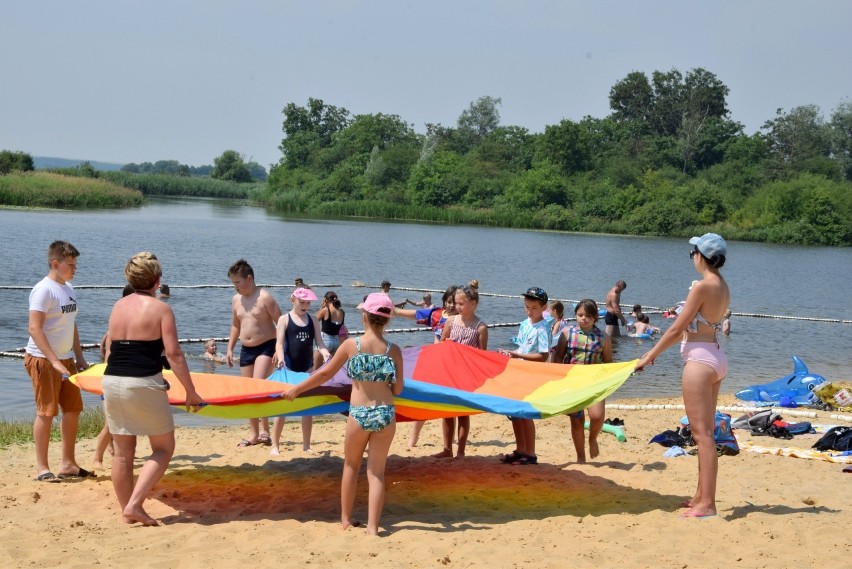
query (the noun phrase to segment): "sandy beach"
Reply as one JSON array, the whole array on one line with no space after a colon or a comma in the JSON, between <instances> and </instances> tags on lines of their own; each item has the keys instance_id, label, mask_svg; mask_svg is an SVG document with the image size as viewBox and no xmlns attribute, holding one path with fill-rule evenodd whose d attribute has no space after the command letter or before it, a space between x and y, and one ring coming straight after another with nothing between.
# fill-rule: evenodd
<instances>
[{"instance_id":1,"label":"sandy beach","mask_svg":"<svg viewBox=\"0 0 852 569\"><path fill-rule=\"evenodd\" d=\"M407 449L410 424L400 424L387 466L387 492L381 538L366 537L362 529L338 529L343 422L335 420L314 423L314 457L302 452L298 421L286 422L281 457L271 457L267 447L236 448L244 427L178 428L176 454L169 469L146 503L147 511L162 523L156 528L122 524L107 470L94 479L49 484L34 482L34 452L31 444L0 450L0 567L109 567L127 563L143 567L229 567L269 563L277 566L358 567L627 567L791 567L797 565L843 567L849 563L852 517L852 475L843 472L844 464L748 452L720 458L719 517L705 520L680 519L678 502L691 497L696 481L696 457L663 458L664 447L647 442L653 435L676 426L684 411L673 409L637 410L609 409L607 417L625 420L627 443L602 433L600 458L585 465L576 465L566 417L537 421L539 466L508 466L494 457L511 449L511 425L503 416L474 415L467 458L457 459L431 458L440 448L440 421L427 422L417 448ZM798 436L790 441L737 433L741 441L763 446L809 448L819 435ZM78 462L89 469L95 440L78 442ZM366 518L366 480L362 475L355 515ZM619 400L620 404L681 403L680 399L647 401ZM820 411L814 424L842 424ZM57 465L59 444L51 443L51 461ZM146 440L140 439L139 456L150 452ZM734 404L730 395L719 404Z\"/></svg>"}]
</instances>

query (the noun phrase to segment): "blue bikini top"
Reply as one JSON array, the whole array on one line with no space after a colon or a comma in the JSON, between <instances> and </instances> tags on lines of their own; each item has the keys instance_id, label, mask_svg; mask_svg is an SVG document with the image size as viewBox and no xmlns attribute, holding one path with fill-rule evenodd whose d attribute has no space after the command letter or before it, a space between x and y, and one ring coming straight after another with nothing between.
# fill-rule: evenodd
<instances>
[{"instance_id":1,"label":"blue bikini top","mask_svg":"<svg viewBox=\"0 0 852 569\"><path fill-rule=\"evenodd\" d=\"M388 355L391 345L388 341L385 354L367 354L361 353L360 337L356 337L356 342L357 354L351 357L347 364L347 376L354 381L380 382L395 383L396 379L396 369L393 359Z\"/></svg>"}]
</instances>

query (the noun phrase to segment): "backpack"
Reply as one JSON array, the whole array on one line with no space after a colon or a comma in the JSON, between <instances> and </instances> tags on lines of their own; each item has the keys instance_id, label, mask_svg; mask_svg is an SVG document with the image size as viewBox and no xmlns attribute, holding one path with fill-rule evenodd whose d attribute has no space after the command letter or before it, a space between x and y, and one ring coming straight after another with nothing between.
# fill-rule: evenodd
<instances>
[{"instance_id":1,"label":"backpack","mask_svg":"<svg viewBox=\"0 0 852 569\"><path fill-rule=\"evenodd\" d=\"M767 433L774 422L782 419L781 415L775 412L771 409L766 409L754 413L747 418L747 428L751 429L753 433Z\"/></svg>"},{"instance_id":2,"label":"backpack","mask_svg":"<svg viewBox=\"0 0 852 569\"><path fill-rule=\"evenodd\" d=\"M715 417L714 440L717 448L717 452L721 455L735 455L739 453L739 449L737 441L732 432L731 421L731 416L727 414L716 411Z\"/></svg>"},{"instance_id":3,"label":"backpack","mask_svg":"<svg viewBox=\"0 0 852 569\"><path fill-rule=\"evenodd\" d=\"M844 426L838 426L830 429L811 447L820 451L847 451L852 450L852 427Z\"/></svg>"}]
</instances>

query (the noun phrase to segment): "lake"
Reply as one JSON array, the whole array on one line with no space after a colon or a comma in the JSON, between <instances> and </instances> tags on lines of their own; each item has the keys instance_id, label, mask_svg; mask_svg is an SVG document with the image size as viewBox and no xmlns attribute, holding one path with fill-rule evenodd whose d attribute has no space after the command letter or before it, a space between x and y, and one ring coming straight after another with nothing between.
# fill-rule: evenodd
<instances>
[{"instance_id":1,"label":"lake","mask_svg":"<svg viewBox=\"0 0 852 569\"><path fill-rule=\"evenodd\" d=\"M542 286L552 298L576 300L589 297L601 302L617 279L629 283L621 298L628 314L631 304L666 308L683 299L696 274L689 259L687 239L592 235L429 224L293 218L231 200L158 198L137 209L85 211L0 210L0 236L5 244L0 279L0 299L6 308L0 315L0 351L9 351L26 345L29 289L47 273L46 250L51 240L68 240L81 251L75 283L78 288L78 325L83 343L97 343L106 330L108 315L124 284L123 267L130 256L143 249L156 253L164 267L163 281L173 287L169 302L176 315L180 338L228 337L232 290L227 275L228 266L241 257L253 264L257 283L289 285L299 276L307 282L334 286L344 304L350 329L360 328L355 306L370 289L352 283L376 285L386 278L395 287L440 290L478 278L482 295L478 314L488 324L517 322L525 317L520 294L530 286ZM723 272L732 290L732 311L738 313L818 319L808 320L733 316L731 337L720 339L731 364L722 389L726 394L755 383L769 382L792 372L791 354L799 355L812 371L831 379L852 379L852 324L823 322L819 319L852 320L848 288L852 271L852 249L728 242L729 256ZM658 359L657 365L629 380L613 398L679 395L681 362L675 346ZM0 413L5 419L33 417L31 384L20 359L0 356ZM620 361L635 359L649 348L648 341L622 337L614 340L614 355ZM432 342L432 335L426 330L392 335L392 340L404 346ZM488 348L508 347L517 327L492 328ZM212 371L200 358L201 343L184 344L192 371ZM285 311L289 309L289 287L269 289ZM391 290L394 300L420 299L421 291ZM389 328L416 328L411 320L394 319ZM652 312L651 323L664 328L671 322ZM204 419L182 415L181 424L200 424ZM217 365L215 372L238 375L238 370ZM99 360L96 350L86 352L90 364ZM98 398L86 396L86 405L99 405Z\"/></svg>"}]
</instances>

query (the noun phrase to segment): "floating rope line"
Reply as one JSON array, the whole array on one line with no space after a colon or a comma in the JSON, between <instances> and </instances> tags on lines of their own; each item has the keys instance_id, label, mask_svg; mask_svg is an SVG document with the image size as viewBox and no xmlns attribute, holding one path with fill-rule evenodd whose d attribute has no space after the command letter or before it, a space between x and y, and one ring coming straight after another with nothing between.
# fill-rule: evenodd
<instances>
[{"instance_id":1,"label":"floating rope line","mask_svg":"<svg viewBox=\"0 0 852 569\"><path fill-rule=\"evenodd\" d=\"M767 314L740 312L732 312L732 316L754 318L845 324L852 324L852 319L843 319ZM233 289L233 284L199 284L197 285L168 285L173 289L199 289L210 288ZM395 291L424 292L443 294L444 289L437 289L410 287L393 287ZM77 285L74 289L123 289L125 285ZM480 296L497 298L518 299L522 295L480 292ZM653 306L643 306L643 313L654 314L665 312L669 309ZM32 286L6 285L0 285L0 290L31 290ZM293 288L293 284L258 284L257 286L265 288ZM358 281L353 281L350 286L364 288L379 289L382 287L375 285L368 285ZM309 284L315 288L343 288L342 284ZM554 298L550 300L557 300L568 303L576 304L580 302L576 299ZM632 305L621 305L622 308L632 308ZM605 302L596 302L600 306L604 306Z\"/></svg>"},{"instance_id":2,"label":"floating rope line","mask_svg":"<svg viewBox=\"0 0 852 569\"><path fill-rule=\"evenodd\" d=\"M425 326L419 326L415 327L388 329L383 331L387 334L425 332L432 332L431 327ZM177 340L181 344L194 344L206 342L211 339L216 342L226 342L230 339L226 337L207 337L205 338L185 338ZM0 352L0 357L21 358L25 357L25 348L16 348L11 350ZM519 326L520 322L505 322L485 325L489 328L496 328L515 327ZM80 347L85 350L92 350L100 348L100 343L83 343ZM362 335L366 332L363 330L350 331L350 335Z\"/></svg>"},{"instance_id":3,"label":"floating rope line","mask_svg":"<svg viewBox=\"0 0 852 569\"><path fill-rule=\"evenodd\" d=\"M732 312L732 316L775 319L818 322L852 324L852 320L848 320L828 318L808 317L764 314L740 312ZM439 293L443 294L444 290L409 287L398 287L394 286L392 290L419 292ZM517 294L505 294L497 293L479 292L479 296L517 299L523 295ZM661 307L643 305L643 313L661 313L669 310ZM365 288L380 289L381 287L377 285L367 285L358 281L354 281L351 286ZM580 303L580 300L559 298L552 298L549 300L557 300L574 304ZM632 308L632 305L621 304L621 308ZM600 306L605 306L605 302L596 302Z\"/></svg>"}]
</instances>

